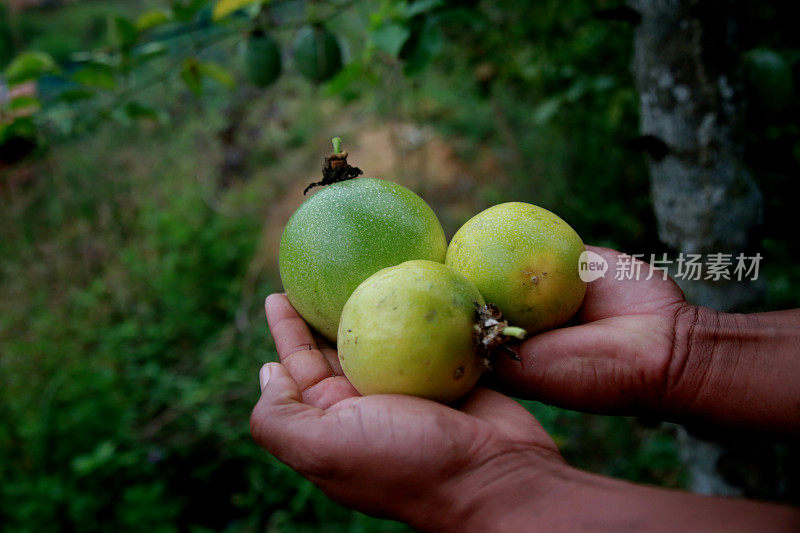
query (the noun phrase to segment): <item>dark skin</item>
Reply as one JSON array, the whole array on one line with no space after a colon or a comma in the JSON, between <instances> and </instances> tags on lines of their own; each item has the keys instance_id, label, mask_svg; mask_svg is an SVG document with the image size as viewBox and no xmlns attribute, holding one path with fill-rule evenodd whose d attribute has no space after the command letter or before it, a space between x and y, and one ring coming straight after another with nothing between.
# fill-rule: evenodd
<instances>
[{"instance_id":1,"label":"dark skin","mask_svg":"<svg viewBox=\"0 0 800 533\"><path fill-rule=\"evenodd\" d=\"M250 419L255 441L315 483L334 500L367 513L403 521L422 531L674 530L679 529L733 531L776 530L797 531L800 527L800 512L791 508L742 500L715 498L635 485L579 471L566 464L551 439L528 411L499 391L479 386L453 407L402 395L359 396L342 374L335 350L314 336L283 295L271 295L266 302L267 319L282 363L265 364L261 373L262 395ZM614 281L616 251L590 247L611 263L607 277L590 284L578 319L581 324L545 333L527 340L518 348L522 361L500 360L488 382L495 389L576 409L618 413L648 413L676 420L701 420L730 426L796 432L800 427L800 315L797 311L751 315L726 315L688 305L672 280Z\"/></svg>"}]
</instances>

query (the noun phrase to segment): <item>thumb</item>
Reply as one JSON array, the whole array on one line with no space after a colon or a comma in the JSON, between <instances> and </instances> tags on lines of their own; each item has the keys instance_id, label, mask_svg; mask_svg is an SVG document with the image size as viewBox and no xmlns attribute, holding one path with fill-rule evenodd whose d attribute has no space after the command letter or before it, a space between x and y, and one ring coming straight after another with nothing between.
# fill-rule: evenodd
<instances>
[{"instance_id":1,"label":"thumb","mask_svg":"<svg viewBox=\"0 0 800 533\"><path fill-rule=\"evenodd\" d=\"M496 391L476 386L461 403L460 408L465 413L478 418L496 427L508 437L519 442L530 442L532 438L537 445L558 455L558 449L552 439L534 416L518 402Z\"/></svg>"},{"instance_id":2,"label":"thumb","mask_svg":"<svg viewBox=\"0 0 800 533\"><path fill-rule=\"evenodd\" d=\"M519 350L521 361L513 361L507 358L498 358L495 362L495 370L490 378L496 387L513 395L545 401L568 408L593 412L609 412L630 411L641 403L640 395L647 390L645 362L631 351L631 339L627 338L625 330L608 323L599 322L549 331L533 337L522 344Z\"/></svg>"},{"instance_id":3,"label":"thumb","mask_svg":"<svg viewBox=\"0 0 800 533\"><path fill-rule=\"evenodd\" d=\"M303 450L314 444L319 426L318 422L324 413L321 409L303 403L299 387L287 369L281 363L267 363L262 367L259 375L262 389L262 394L250 417L251 434L258 444L287 464L294 465L302 458Z\"/></svg>"}]
</instances>

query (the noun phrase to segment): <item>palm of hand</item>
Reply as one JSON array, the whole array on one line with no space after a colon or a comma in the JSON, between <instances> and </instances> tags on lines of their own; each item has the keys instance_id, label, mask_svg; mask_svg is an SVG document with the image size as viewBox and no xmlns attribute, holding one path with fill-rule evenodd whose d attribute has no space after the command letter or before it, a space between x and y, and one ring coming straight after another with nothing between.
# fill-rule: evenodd
<instances>
[{"instance_id":1,"label":"palm of hand","mask_svg":"<svg viewBox=\"0 0 800 533\"><path fill-rule=\"evenodd\" d=\"M586 247L605 258L610 265L605 277L590 283L581 309L576 317L579 325L549 331L528 339L519 347L521 362L498 360L494 377L498 387L524 397L534 397L576 409L606 412L627 411L633 406L655 407L659 396L667 385L669 366L673 359L673 349L677 316L687 307L682 290L670 279L664 279L658 270L648 280L649 266L642 263L640 279L614 280L620 253L606 248Z\"/></svg>"},{"instance_id":2,"label":"palm of hand","mask_svg":"<svg viewBox=\"0 0 800 533\"><path fill-rule=\"evenodd\" d=\"M336 352L321 340L314 337L283 295L273 295L266 301L267 318L283 365L270 365L272 376L251 419L253 434L260 444L320 486L328 495L341 502L371 513L392 513L385 507L414 501L417 506L442 500L441 491L450 486L449 479L469 477L474 469L503 457L508 464L516 464L532 455L560 461L556 447L535 419L516 402L498 392L477 388L455 408L427 400L399 395L380 395L361 397L343 375ZM365 491L365 485L375 489Z\"/></svg>"}]
</instances>

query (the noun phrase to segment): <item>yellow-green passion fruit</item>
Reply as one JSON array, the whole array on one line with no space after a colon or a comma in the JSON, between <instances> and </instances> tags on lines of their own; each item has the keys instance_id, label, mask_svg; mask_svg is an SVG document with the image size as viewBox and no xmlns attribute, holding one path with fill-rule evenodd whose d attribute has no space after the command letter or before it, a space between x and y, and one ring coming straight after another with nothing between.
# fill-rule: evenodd
<instances>
[{"instance_id":1,"label":"yellow-green passion fruit","mask_svg":"<svg viewBox=\"0 0 800 533\"><path fill-rule=\"evenodd\" d=\"M346 377L361 394L394 393L413 395L447 403L458 399L473 387L485 369L475 334L476 307L484 305L484 300L477 288L458 272L440 263L423 260L414 260L381 270L359 285L344 306L339 327L338 341L339 359Z\"/></svg>"},{"instance_id":2,"label":"yellow-green passion fruit","mask_svg":"<svg viewBox=\"0 0 800 533\"><path fill-rule=\"evenodd\" d=\"M319 191L300 206L287 223L281 239L279 251L279 270L284 289L292 305L307 322L331 341L336 341L340 316L346 301L360 283L379 270L415 259L425 259L443 263L447 245L441 224L432 210L421 198L408 189L390 181L370 178L356 178L332 184Z\"/></svg>"},{"instance_id":3,"label":"yellow-green passion fruit","mask_svg":"<svg viewBox=\"0 0 800 533\"><path fill-rule=\"evenodd\" d=\"M585 247L580 237L568 224L552 212L532 204L512 202L491 207L470 219L456 233L449 246L445 263L460 272L475 285L484 297L498 307L506 320L533 333L557 327L571 318L580 307L586 290L585 284L579 277L579 258Z\"/></svg>"}]
</instances>

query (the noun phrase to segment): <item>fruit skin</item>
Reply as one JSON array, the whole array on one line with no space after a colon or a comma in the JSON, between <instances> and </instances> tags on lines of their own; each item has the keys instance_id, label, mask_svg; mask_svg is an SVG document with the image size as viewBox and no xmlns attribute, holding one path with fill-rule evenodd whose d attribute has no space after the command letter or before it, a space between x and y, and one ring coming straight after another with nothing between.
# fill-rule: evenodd
<instances>
[{"instance_id":1,"label":"fruit skin","mask_svg":"<svg viewBox=\"0 0 800 533\"><path fill-rule=\"evenodd\" d=\"M473 217L458 230L448 248L445 264L459 271L476 286L487 301L496 304L510 324L524 328L531 334L559 326L571 318L581 305L586 290L585 283L580 279L578 264L580 255L585 249L584 243L573 229L554 213L537 206L520 202L512 202L493 206Z\"/></svg>"},{"instance_id":2,"label":"fruit skin","mask_svg":"<svg viewBox=\"0 0 800 533\"><path fill-rule=\"evenodd\" d=\"M316 26L307 26L300 30L294 42L294 59L296 67L305 78L316 83L323 82L337 74L342 69L342 52L338 41L335 35L324 28Z\"/></svg>"},{"instance_id":3,"label":"fruit skin","mask_svg":"<svg viewBox=\"0 0 800 533\"><path fill-rule=\"evenodd\" d=\"M280 75L282 67L281 56L280 50L275 40L270 36L257 29L251 35L247 43L245 54L245 70L249 80L255 85L262 88L267 87L277 80Z\"/></svg>"},{"instance_id":4,"label":"fruit skin","mask_svg":"<svg viewBox=\"0 0 800 533\"><path fill-rule=\"evenodd\" d=\"M301 316L328 339L335 341L342 308L351 294L360 283L379 270L414 259L427 259L443 263L447 245L441 224L432 210L421 198L408 189L390 181L371 178L358 178L332 184L322 189L303 203L292 216L284 229L279 250L279 266L281 279L289 300Z\"/></svg>"},{"instance_id":5,"label":"fruit skin","mask_svg":"<svg viewBox=\"0 0 800 533\"><path fill-rule=\"evenodd\" d=\"M443 264L424 260L414 260L381 270L359 285L344 307L339 328L339 359L346 377L361 394L397 393L419 396L446 403L456 400L473 387L486 367L479 356L473 334L473 327L477 319L475 304L485 304L479 291L462 275Z\"/></svg>"},{"instance_id":6,"label":"fruit skin","mask_svg":"<svg viewBox=\"0 0 800 533\"><path fill-rule=\"evenodd\" d=\"M791 105L794 98L795 90L791 66L785 61L781 55L772 50L764 48L752 49L744 55L748 86L757 105L761 110L776 113L785 109Z\"/></svg>"}]
</instances>

